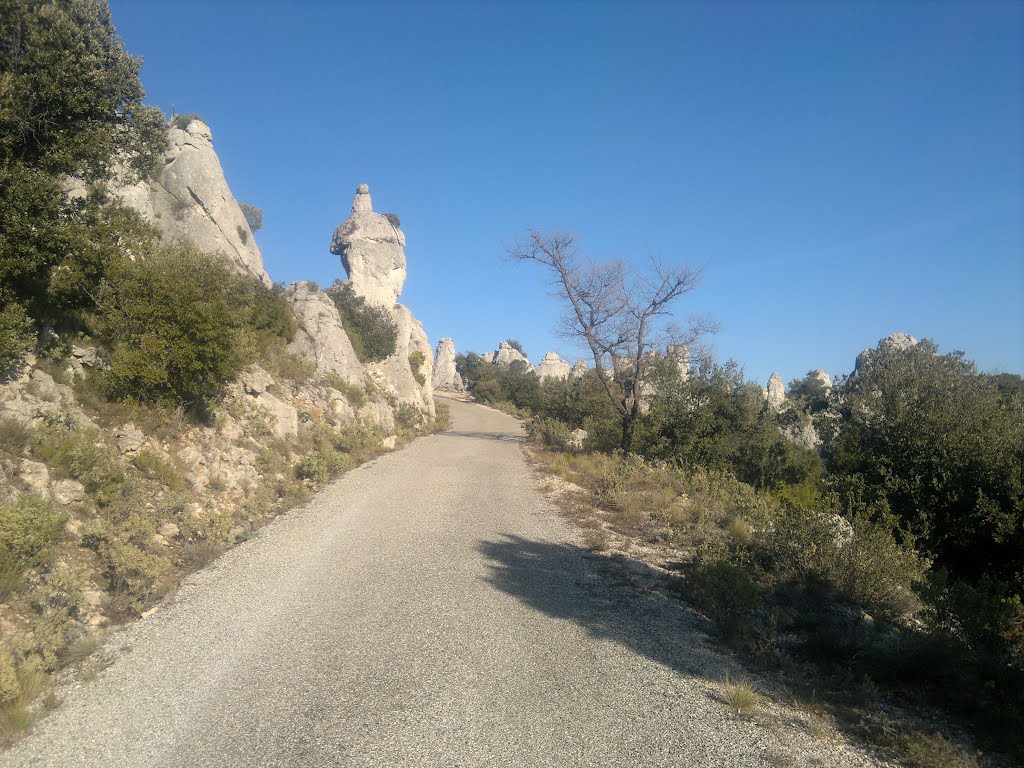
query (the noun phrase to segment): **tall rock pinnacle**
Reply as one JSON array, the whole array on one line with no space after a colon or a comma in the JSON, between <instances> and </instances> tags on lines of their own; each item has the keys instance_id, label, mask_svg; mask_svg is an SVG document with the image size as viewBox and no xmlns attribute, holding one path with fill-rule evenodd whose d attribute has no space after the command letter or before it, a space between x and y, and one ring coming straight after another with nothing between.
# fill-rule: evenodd
<instances>
[{"instance_id":1,"label":"tall rock pinnacle","mask_svg":"<svg viewBox=\"0 0 1024 768\"><path fill-rule=\"evenodd\" d=\"M373 211L368 185L360 184L352 204L352 214L335 230L330 249L332 253L339 256L355 293L364 297L370 303L387 306L394 305L402 290L407 272L404 251L405 237L400 228L390 219Z\"/></svg>"}]
</instances>

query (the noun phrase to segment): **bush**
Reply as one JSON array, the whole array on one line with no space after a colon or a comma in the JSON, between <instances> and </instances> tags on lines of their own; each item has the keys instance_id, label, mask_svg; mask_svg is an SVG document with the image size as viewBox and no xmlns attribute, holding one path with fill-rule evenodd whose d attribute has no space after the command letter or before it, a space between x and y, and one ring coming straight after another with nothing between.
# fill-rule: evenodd
<instances>
[{"instance_id":1,"label":"bush","mask_svg":"<svg viewBox=\"0 0 1024 768\"><path fill-rule=\"evenodd\" d=\"M183 405L205 413L209 403L250 362L256 359L269 340L294 333L294 321L284 299L268 289L253 278L233 273L227 265L187 247L170 245L136 261L123 260L110 270L101 288L98 302L97 337L110 348L110 367L105 376L106 391L111 399L134 399Z\"/></svg>"},{"instance_id":2,"label":"bush","mask_svg":"<svg viewBox=\"0 0 1024 768\"><path fill-rule=\"evenodd\" d=\"M31 321L23 307L17 304L11 304L0 310L0 374L21 361L34 344L35 338Z\"/></svg>"},{"instance_id":3,"label":"bush","mask_svg":"<svg viewBox=\"0 0 1024 768\"><path fill-rule=\"evenodd\" d=\"M343 326L360 361L364 363L382 361L396 352L398 328L390 314L384 307L367 304L366 299L354 293L349 282L337 281L327 290L339 312Z\"/></svg>"},{"instance_id":4,"label":"bush","mask_svg":"<svg viewBox=\"0 0 1024 768\"><path fill-rule=\"evenodd\" d=\"M537 418L526 421L525 428L530 439L555 450L564 451L570 449L568 444L571 429L565 424L555 419Z\"/></svg>"},{"instance_id":5,"label":"bush","mask_svg":"<svg viewBox=\"0 0 1024 768\"><path fill-rule=\"evenodd\" d=\"M67 516L55 509L49 501L36 496L24 494L0 503L0 559L20 564L22 568L40 564L46 560L54 545L63 538L63 527Z\"/></svg>"},{"instance_id":6,"label":"bush","mask_svg":"<svg viewBox=\"0 0 1024 768\"><path fill-rule=\"evenodd\" d=\"M411 371L414 378L417 383L422 386L426 384L426 378L421 369L426 362L426 356L421 350L415 350L410 354L408 359Z\"/></svg>"},{"instance_id":7,"label":"bush","mask_svg":"<svg viewBox=\"0 0 1024 768\"><path fill-rule=\"evenodd\" d=\"M250 229L254 233L262 228L264 219L264 211L250 204L242 203L239 206Z\"/></svg>"},{"instance_id":8,"label":"bush","mask_svg":"<svg viewBox=\"0 0 1024 768\"><path fill-rule=\"evenodd\" d=\"M329 372L323 377L322 381L323 385L336 390L342 394L356 409L363 407L367 401L366 392L363 388L349 382L338 374L334 372Z\"/></svg>"}]
</instances>

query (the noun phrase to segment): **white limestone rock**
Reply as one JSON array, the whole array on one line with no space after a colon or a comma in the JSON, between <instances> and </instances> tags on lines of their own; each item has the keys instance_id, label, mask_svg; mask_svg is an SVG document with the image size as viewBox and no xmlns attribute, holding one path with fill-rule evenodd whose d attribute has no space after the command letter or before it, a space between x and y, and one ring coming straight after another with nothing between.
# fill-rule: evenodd
<instances>
[{"instance_id":1,"label":"white limestone rock","mask_svg":"<svg viewBox=\"0 0 1024 768\"><path fill-rule=\"evenodd\" d=\"M582 378L586 375L588 368L586 361L582 358L576 360L570 372L570 379L574 380L578 380Z\"/></svg>"},{"instance_id":2,"label":"white limestone rock","mask_svg":"<svg viewBox=\"0 0 1024 768\"><path fill-rule=\"evenodd\" d=\"M670 344L667 348L667 357L674 365L678 373L679 379L684 382L688 381L689 373L689 352L687 344Z\"/></svg>"},{"instance_id":3,"label":"white limestone rock","mask_svg":"<svg viewBox=\"0 0 1024 768\"><path fill-rule=\"evenodd\" d=\"M578 451L582 450L584 443L588 436L588 431L578 428L569 433L567 443L568 447L573 450Z\"/></svg>"},{"instance_id":4,"label":"white limestone rock","mask_svg":"<svg viewBox=\"0 0 1024 768\"><path fill-rule=\"evenodd\" d=\"M130 423L124 425L118 430L116 435L119 455L131 457L137 455L146 444L146 437L143 432L132 424Z\"/></svg>"},{"instance_id":5,"label":"white limestone rock","mask_svg":"<svg viewBox=\"0 0 1024 768\"><path fill-rule=\"evenodd\" d=\"M817 381L826 393L832 390L833 385L831 379L826 371L819 368L812 371L810 375L813 380Z\"/></svg>"},{"instance_id":6,"label":"white limestone rock","mask_svg":"<svg viewBox=\"0 0 1024 768\"><path fill-rule=\"evenodd\" d=\"M766 398L770 406L777 411L781 410L785 402L785 387L780 372L773 372L769 379L766 394Z\"/></svg>"},{"instance_id":7,"label":"white limestone rock","mask_svg":"<svg viewBox=\"0 0 1024 768\"><path fill-rule=\"evenodd\" d=\"M443 338L439 342L435 351L432 370L433 389L443 391L464 392L465 388L464 382L457 371L455 362L456 350L453 340L449 338Z\"/></svg>"},{"instance_id":8,"label":"white limestone rock","mask_svg":"<svg viewBox=\"0 0 1024 768\"><path fill-rule=\"evenodd\" d=\"M22 458L19 468L18 475L21 480L29 489L38 494L43 495L49 495L49 472L47 467L44 463Z\"/></svg>"},{"instance_id":9,"label":"white limestone rock","mask_svg":"<svg viewBox=\"0 0 1024 768\"><path fill-rule=\"evenodd\" d=\"M855 364L855 373L861 370L865 365L869 363L876 353L895 352L899 352L915 346L918 342L916 338L906 333L897 331L882 339L880 339L875 349L865 349L857 356Z\"/></svg>"},{"instance_id":10,"label":"white limestone rock","mask_svg":"<svg viewBox=\"0 0 1024 768\"><path fill-rule=\"evenodd\" d=\"M571 368L567 361L563 360L557 353L552 351L545 354L542 360L536 369L536 373L541 380L549 378L564 380L568 378L571 372Z\"/></svg>"},{"instance_id":11,"label":"white limestone rock","mask_svg":"<svg viewBox=\"0 0 1024 768\"><path fill-rule=\"evenodd\" d=\"M363 184L358 187L352 206L352 213L335 231L330 247L331 253L340 256L344 268L355 293L366 298L367 302L388 307L394 305L403 288L406 277L405 234L390 219L373 211L368 186Z\"/></svg>"},{"instance_id":12,"label":"white limestone rock","mask_svg":"<svg viewBox=\"0 0 1024 768\"><path fill-rule=\"evenodd\" d=\"M218 157L213 147L211 130L202 120L194 119L183 129L172 125L167 128L167 146L160 169L151 180L129 183L123 169L107 187L114 198L135 210L167 240L189 244L206 253L220 254L240 272L251 274L269 287L271 281L263 266L262 254L251 230L227 183ZM86 186L78 180L69 180L66 190L72 197L84 194Z\"/></svg>"},{"instance_id":13,"label":"white limestone rock","mask_svg":"<svg viewBox=\"0 0 1024 768\"><path fill-rule=\"evenodd\" d=\"M396 400L398 404L411 404L424 414L432 418L435 414L432 379L432 351L426 334L421 324L407 307L400 304L392 304L389 311L398 330L395 352L383 361L366 363L366 370L379 389ZM416 372L411 369L414 353L419 353L423 361Z\"/></svg>"},{"instance_id":14,"label":"white limestone rock","mask_svg":"<svg viewBox=\"0 0 1024 768\"><path fill-rule=\"evenodd\" d=\"M83 484L77 481L67 479L56 482L51 491L52 497L61 505L68 506L82 502L85 497L85 489Z\"/></svg>"},{"instance_id":15,"label":"white limestone rock","mask_svg":"<svg viewBox=\"0 0 1024 768\"><path fill-rule=\"evenodd\" d=\"M321 378L329 373L336 374L349 383L359 386L365 385L366 374L343 327L339 313L332 299L312 282L300 282L290 285L285 291L285 296L291 305L298 324L298 330L288 346L289 351L315 364L317 378Z\"/></svg>"},{"instance_id":16,"label":"white limestone rock","mask_svg":"<svg viewBox=\"0 0 1024 768\"><path fill-rule=\"evenodd\" d=\"M502 341L497 351L493 353L492 363L496 365L509 366L516 362L523 362L526 371L533 371L534 367L530 364L528 359L517 349L513 347L506 341Z\"/></svg>"}]
</instances>

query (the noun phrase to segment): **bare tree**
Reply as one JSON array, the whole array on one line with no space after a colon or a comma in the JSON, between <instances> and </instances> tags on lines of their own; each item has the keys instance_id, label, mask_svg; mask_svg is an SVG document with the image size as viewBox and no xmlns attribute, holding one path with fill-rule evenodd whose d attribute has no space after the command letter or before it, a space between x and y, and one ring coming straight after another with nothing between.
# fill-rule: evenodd
<instances>
[{"instance_id":1,"label":"bare tree","mask_svg":"<svg viewBox=\"0 0 1024 768\"><path fill-rule=\"evenodd\" d=\"M590 349L597 374L622 423L621 449L628 454L632 447L635 425L658 353L671 344L693 344L702 334L715 331L714 324L705 318L691 317L685 329L671 322L672 303L694 289L702 278L703 268L667 267L652 256L649 271L641 273L626 262L595 263L579 254L574 235L567 233L546 234L529 226L527 238L508 249L507 258L515 262L534 261L550 269L553 294L563 302L563 313L557 329L561 336Z\"/></svg>"}]
</instances>

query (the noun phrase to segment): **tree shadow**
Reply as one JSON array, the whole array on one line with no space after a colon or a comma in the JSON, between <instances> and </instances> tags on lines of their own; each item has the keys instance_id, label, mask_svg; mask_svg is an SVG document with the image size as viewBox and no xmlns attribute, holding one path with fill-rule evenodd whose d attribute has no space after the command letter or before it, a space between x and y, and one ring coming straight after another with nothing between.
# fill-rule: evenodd
<instances>
[{"instance_id":1,"label":"tree shadow","mask_svg":"<svg viewBox=\"0 0 1024 768\"><path fill-rule=\"evenodd\" d=\"M461 437L504 442L523 443L525 439L524 435L519 435L507 432L485 432L469 431L447 430L436 434L442 437Z\"/></svg>"},{"instance_id":2,"label":"tree shadow","mask_svg":"<svg viewBox=\"0 0 1024 768\"><path fill-rule=\"evenodd\" d=\"M573 621L595 638L612 641L680 673L718 682L729 676L743 675L743 667L730 657L711 648L707 641L708 621L686 605L665 595L662 588L671 586L671 577L645 564L622 556L604 557L573 545L530 540L513 534L502 534L500 541L482 541L477 547L487 560L490 573L487 579L489 584L549 616Z\"/></svg>"}]
</instances>

